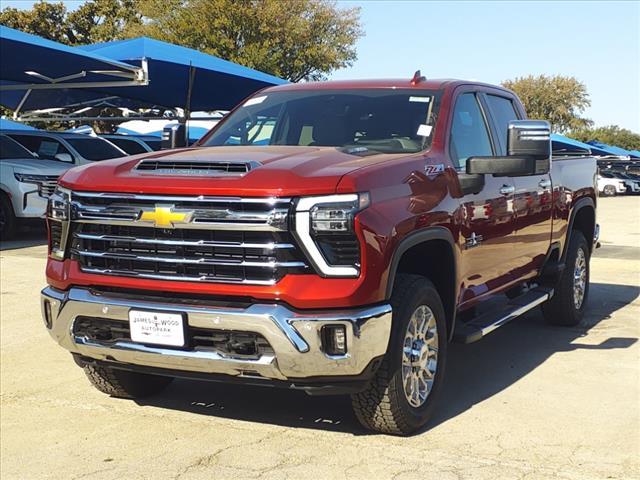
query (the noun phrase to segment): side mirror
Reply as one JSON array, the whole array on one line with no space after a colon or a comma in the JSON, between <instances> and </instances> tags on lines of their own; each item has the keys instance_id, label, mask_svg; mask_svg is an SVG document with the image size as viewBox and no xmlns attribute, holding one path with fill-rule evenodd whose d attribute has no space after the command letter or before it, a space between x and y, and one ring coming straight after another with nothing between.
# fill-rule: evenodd
<instances>
[{"instance_id":1,"label":"side mirror","mask_svg":"<svg viewBox=\"0 0 640 480\"><path fill-rule=\"evenodd\" d=\"M535 120L519 120L509 122L507 136L507 156L472 157L467 160L466 167L467 174L491 174L495 176L517 176L540 175L548 172L550 168L551 147L550 132L550 126L548 122Z\"/></svg>"},{"instance_id":2,"label":"side mirror","mask_svg":"<svg viewBox=\"0 0 640 480\"><path fill-rule=\"evenodd\" d=\"M64 162L71 163L73 163L73 159L71 155L67 153L57 153L54 158L57 160Z\"/></svg>"},{"instance_id":3,"label":"side mirror","mask_svg":"<svg viewBox=\"0 0 640 480\"><path fill-rule=\"evenodd\" d=\"M162 150L169 149L179 148L187 146L186 135L186 128L184 123L177 123L179 124L174 124L164 127L162 134L161 147Z\"/></svg>"}]
</instances>

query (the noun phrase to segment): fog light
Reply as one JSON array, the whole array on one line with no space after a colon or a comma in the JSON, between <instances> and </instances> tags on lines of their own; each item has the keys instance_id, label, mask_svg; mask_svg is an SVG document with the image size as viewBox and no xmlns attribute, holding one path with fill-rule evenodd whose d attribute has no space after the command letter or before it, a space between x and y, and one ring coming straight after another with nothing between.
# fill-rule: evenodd
<instances>
[{"instance_id":1,"label":"fog light","mask_svg":"<svg viewBox=\"0 0 640 480\"><path fill-rule=\"evenodd\" d=\"M44 300L44 322L47 329L51 329L52 327L52 313L51 304L49 300Z\"/></svg>"},{"instance_id":2,"label":"fog light","mask_svg":"<svg viewBox=\"0 0 640 480\"><path fill-rule=\"evenodd\" d=\"M343 355L347 352L346 329L344 325L327 325L321 328L321 335L323 348L326 354L331 355Z\"/></svg>"}]
</instances>

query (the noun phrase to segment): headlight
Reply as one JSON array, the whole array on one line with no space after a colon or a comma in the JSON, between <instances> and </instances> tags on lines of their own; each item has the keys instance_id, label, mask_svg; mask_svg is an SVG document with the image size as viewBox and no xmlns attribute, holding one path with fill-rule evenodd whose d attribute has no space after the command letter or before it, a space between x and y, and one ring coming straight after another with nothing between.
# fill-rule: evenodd
<instances>
[{"instance_id":1,"label":"headlight","mask_svg":"<svg viewBox=\"0 0 640 480\"><path fill-rule=\"evenodd\" d=\"M49 231L49 248L51 257L60 260L64 259L65 255L69 228L71 192L68 189L58 186L49 199L47 209L47 220Z\"/></svg>"},{"instance_id":2,"label":"headlight","mask_svg":"<svg viewBox=\"0 0 640 480\"><path fill-rule=\"evenodd\" d=\"M301 246L320 274L327 276L358 277L360 270L360 245L354 230L354 223L355 215L369 205L369 196L366 192L358 194L342 194L325 196L305 197L298 200L296 207L296 223L295 232Z\"/></svg>"},{"instance_id":3,"label":"headlight","mask_svg":"<svg viewBox=\"0 0 640 480\"><path fill-rule=\"evenodd\" d=\"M14 173L14 176L18 182L25 183L40 184L48 180L48 176L44 175L27 174L21 173Z\"/></svg>"}]
</instances>

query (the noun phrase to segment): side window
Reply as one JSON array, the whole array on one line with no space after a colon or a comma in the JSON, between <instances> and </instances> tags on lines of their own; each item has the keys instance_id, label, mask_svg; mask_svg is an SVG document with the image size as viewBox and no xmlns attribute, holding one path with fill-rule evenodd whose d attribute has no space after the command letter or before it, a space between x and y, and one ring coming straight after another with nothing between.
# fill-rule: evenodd
<instances>
[{"instance_id":1,"label":"side window","mask_svg":"<svg viewBox=\"0 0 640 480\"><path fill-rule=\"evenodd\" d=\"M500 141L500 155L506 155L507 141L507 135L508 123L513 120L517 120L518 116L511 100L504 97L487 94L486 99L496 124Z\"/></svg>"},{"instance_id":2,"label":"side window","mask_svg":"<svg viewBox=\"0 0 640 480\"><path fill-rule=\"evenodd\" d=\"M450 141L450 153L454 162L459 167L464 167L468 158L474 156L489 156L493 155L488 129L481 111L475 93L464 93L457 98L454 110Z\"/></svg>"}]
</instances>

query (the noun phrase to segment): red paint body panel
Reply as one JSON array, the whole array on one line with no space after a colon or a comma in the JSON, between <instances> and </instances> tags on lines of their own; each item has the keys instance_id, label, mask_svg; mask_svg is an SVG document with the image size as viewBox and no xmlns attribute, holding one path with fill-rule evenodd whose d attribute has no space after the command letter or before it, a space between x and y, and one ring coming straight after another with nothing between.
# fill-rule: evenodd
<instances>
[{"instance_id":1,"label":"red paint body panel","mask_svg":"<svg viewBox=\"0 0 640 480\"><path fill-rule=\"evenodd\" d=\"M436 226L448 228L454 240L454 257L458 265L456 308L461 310L473 306L484 298L537 275L542 261L552 242L564 244L571 207L582 195L594 198L595 159L554 160L552 170L553 192L528 194L529 185L514 199L502 199L497 191L503 182L513 180L488 176L482 193L462 195L457 170L449 155L449 136L455 99L464 91L492 92L513 98L520 113L525 114L517 98L509 91L483 84L448 80L429 80L413 86L405 80L334 82L291 84L266 89L262 93L280 90L382 88L400 87L441 91L439 114L433 131L431 149L417 154L374 155L361 157L343 153L332 147L255 146L203 147L157 152L102 162L70 170L60 180L61 186L80 191L157 194L259 197L295 197L320 194L370 192L370 206L356 216L356 230L362 249L360 278L324 278L315 274L289 274L273 286L265 286L149 280L82 273L77 262L48 259L47 280L53 286L64 290L76 285L234 297L249 297L261 302L280 301L300 309L339 308L367 305L385 301L392 259L401 241L414 232ZM140 160L155 158L182 160L255 160L263 165L240 177L215 177L162 176L133 170ZM465 244L473 233L484 236L481 248L467 249ZM429 176L425 173L425 165L436 165L442 170Z\"/></svg>"}]
</instances>

